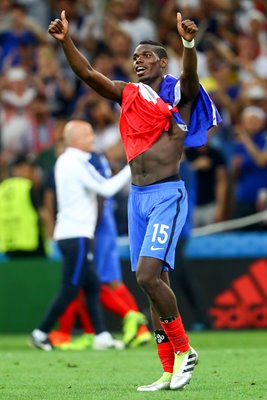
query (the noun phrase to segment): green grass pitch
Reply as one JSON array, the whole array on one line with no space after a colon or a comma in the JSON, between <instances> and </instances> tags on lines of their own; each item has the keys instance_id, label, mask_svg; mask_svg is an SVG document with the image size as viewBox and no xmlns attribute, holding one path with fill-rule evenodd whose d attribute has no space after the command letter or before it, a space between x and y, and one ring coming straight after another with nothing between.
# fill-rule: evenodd
<instances>
[{"instance_id":1,"label":"green grass pitch","mask_svg":"<svg viewBox=\"0 0 267 400\"><path fill-rule=\"evenodd\" d=\"M199 352L199 364L195 370L193 378L189 385L182 391L163 391L151 393L137 392L136 387L144 384L148 384L159 377L161 373L161 369L156 352L156 346L152 343L144 347L136 349L122 350L67 352L57 350L47 353L28 347L26 336L0 336L0 399L9 400L118 400L152 399L169 400L175 399L194 400L248 400L267 399L267 331L237 331L189 333L191 345Z\"/></svg>"}]
</instances>

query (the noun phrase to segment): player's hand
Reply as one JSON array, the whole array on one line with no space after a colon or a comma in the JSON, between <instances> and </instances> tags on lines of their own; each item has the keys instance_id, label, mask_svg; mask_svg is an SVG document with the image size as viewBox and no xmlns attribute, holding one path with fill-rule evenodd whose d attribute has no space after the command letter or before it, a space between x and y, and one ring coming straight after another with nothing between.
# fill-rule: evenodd
<instances>
[{"instance_id":1,"label":"player's hand","mask_svg":"<svg viewBox=\"0 0 267 400\"><path fill-rule=\"evenodd\" d=\"M51 22L48 29L49 34L59 41L63 41L68 32L68 22L66 18L65 11L64 9L61 13L61 19L56 19L52 21Z\"/></svg>"},{"instance_id":2,"label":"player's hand","mask_svg":"<svg viewBox=\"0 0 267 400\"><path fill-rule=\"evenodd\" d=\"M187 19L183 21L181 13L178 12L177 15L177 30L181 37L190 42L191 41L194 39L197 34L198 30L198 28L194 21Z\"/></svg>"}]
</instances>

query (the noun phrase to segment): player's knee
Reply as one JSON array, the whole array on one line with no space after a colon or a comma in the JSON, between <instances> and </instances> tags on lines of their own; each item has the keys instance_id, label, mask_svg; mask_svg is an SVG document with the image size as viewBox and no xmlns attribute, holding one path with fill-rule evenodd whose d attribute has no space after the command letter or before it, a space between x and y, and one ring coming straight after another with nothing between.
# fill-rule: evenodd
<instances>
[{"instance_id":1,"label":"player's knee","mask_svg":"<svg viewBox=\"0 0 267 400\"><path fill-rule=\"evenodd\" d=\"M138 274L136 274L136 277L138 285L142 288L144 288L146 283L146 282L143 278L143 277Z\"/></svg>"},{"instance_id":2,"label":"player's knee","mask_svg":"<svg viewBox=\"0 0 267 400\"><path fill-rule=\"evenodd\" d=\"M153 291L156 284L156 281L155 277L154 277L149 274L138 271L136 275L138 285L147 293L149 293Z\"/></svg>"}]
</instances>

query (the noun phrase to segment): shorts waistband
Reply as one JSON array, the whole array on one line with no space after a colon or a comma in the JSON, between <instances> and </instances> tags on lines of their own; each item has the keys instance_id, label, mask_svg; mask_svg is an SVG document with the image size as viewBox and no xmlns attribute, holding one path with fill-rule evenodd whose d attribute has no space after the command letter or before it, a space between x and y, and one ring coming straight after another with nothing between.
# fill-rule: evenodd
<instances>
[{"instance_id":1,"label":"shorts waistband","mask_svg":"<svg viewBox=\"0 0 267 400\"><path fill-rule=\"evenodd\" d=\"M141 186L136 186L138 185L131 184L131 189L133 192L140 193L144 193L155 192L163 190L174 189L184 189L185 187L184 182L183 180L179 180L177 181L171 181L156 183L151 185Z\"/></svg>"},{"instance_id":2,"label":"shorts waistband","mask_svg":"<svg viewBox=\"0 0 267 400\"><path fill-rule=\"evenodd\" d=\"M174 174L176 175L173 175L158 181L150 184L151 185L157 184L160 183L168 182L179 181L180 179L179 174Z\"/></svg>"}]
</instances>

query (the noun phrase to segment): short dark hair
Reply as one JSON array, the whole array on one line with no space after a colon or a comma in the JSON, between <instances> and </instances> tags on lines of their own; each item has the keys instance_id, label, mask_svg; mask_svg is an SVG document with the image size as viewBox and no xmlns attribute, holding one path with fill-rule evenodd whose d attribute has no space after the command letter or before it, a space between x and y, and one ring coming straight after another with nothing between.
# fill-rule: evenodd
<instances>
[{"instance_id":1,"label":"short dark hair","mask_svg":"<svg viewBox=\"0 0 267 400\"><path fill-rule=\"evenodd\" d=\"M154 52L158 55L160 59L165 58L169 59L168 58L167 52L162 43L151 40L144 40L139 43L139 45L149 45L153 47L154 48Z\"/></svg>"}]
</instances>

